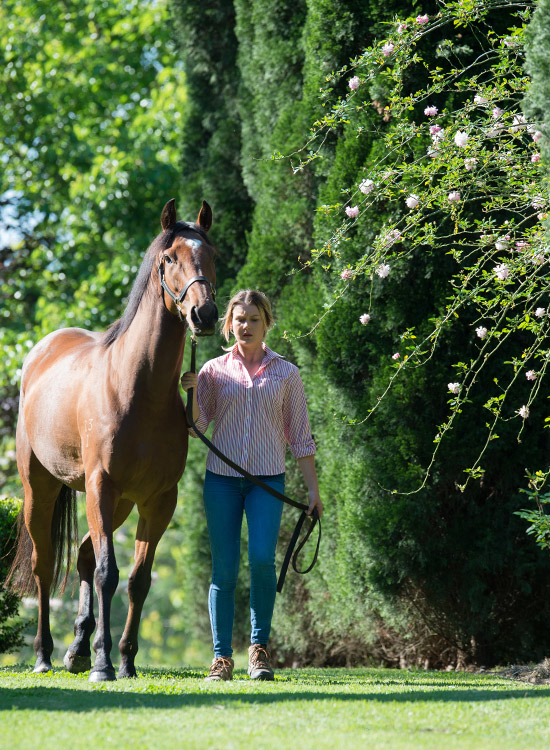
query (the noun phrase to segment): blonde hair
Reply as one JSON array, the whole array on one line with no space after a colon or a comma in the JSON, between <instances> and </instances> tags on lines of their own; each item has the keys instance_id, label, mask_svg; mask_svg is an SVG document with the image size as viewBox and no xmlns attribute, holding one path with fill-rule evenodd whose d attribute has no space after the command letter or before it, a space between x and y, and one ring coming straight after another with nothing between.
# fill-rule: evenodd
<instances>
[{"instance_id":1,"label":"blonde hair","mask_svg":"<svg viewBox=\"0 0 550 750\"><path fill-rule=\"evenodd\" d=\"M274 323L274 319L269 300L266 295L257 290L245 289L238 292L232 297L227 306L222 322L221 331L227 341L229 341L231 333L231 326L234 308L239 304L254 305L257 307L264 329L264 336Z\"/></svg>"}]
</instances>

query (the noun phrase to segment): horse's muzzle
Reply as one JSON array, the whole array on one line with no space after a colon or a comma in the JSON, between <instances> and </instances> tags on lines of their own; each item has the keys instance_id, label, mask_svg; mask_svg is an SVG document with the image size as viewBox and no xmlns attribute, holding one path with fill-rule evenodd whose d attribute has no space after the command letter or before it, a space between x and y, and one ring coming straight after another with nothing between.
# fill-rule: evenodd
<instances>
[{"instance_id":1,"label":"horse's muzzle","mask_svg":"<svg viewBox=\"0 0 550 750\"><path fill-rule=\"evenodd\" d=\"M219 315L217 307L213 302L208 301L202 305L193 307L190 314L191 321L191 325L193 332L196 336L208 336L214 334Z\"/></svg>"}]
</instances>

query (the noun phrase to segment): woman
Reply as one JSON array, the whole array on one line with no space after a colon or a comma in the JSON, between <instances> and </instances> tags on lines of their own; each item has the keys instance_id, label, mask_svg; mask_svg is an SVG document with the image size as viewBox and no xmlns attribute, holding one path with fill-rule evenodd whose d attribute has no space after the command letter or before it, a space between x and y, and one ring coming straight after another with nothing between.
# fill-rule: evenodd
<instances>
[{"instance_id":1,"label":"woman","mask_svg":"<svg viewBox=\"0 0 550 750\"><path fill-rule=\"evenodd\" d=\"M215 425L211 442L230 459L280 492L284 492L285 450L288 443L301 468L308 490L310 515L315 508L321 516L322 508L314 462L315 447L309 425L303 385L297 368L265 346L264 339L273 322L270 303L265 295L256 290L241 290L230 300L222 324L222 331L227 341L234 335L235 343L225 355L206 362L198 376L187 372L181 377L184 390L194 388L193 413L197 428L204 433L212 419ZM246 513L249 537L248 546L251 580L251 638L248 673L252 679L274 680L267 649L276 592L275 551L280 525L283 503L233 470L209 451L204 486L204 503L212 555L212 580L209 592L209 609L214 649L208 680L231 680L234 665L232 657L232 634L234 614L234 595L238 574L242 517Z\"/></svg>"}]
</instances>

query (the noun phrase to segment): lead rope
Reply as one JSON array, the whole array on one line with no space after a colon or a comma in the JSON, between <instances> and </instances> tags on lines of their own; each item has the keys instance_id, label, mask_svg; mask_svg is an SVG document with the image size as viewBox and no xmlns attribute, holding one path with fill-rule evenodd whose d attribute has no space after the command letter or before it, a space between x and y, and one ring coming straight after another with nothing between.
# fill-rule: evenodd
<instances>
[{"instance_id":1,"label":"lead rope","mask_svg":"<svg viewBox=\"0 0 550 750\"><path fill-rule=\"evenodd\" d=\"M210 440L201 433L196 426L193 417L193 389L189 389L186 408L186 415L188 424L207 447L218 457L237 472L281 501L299 509L302 511L289 543L281 569L277 585L277 592L281 593L290 561L294 571L299 574L304 575L311 571L317 561L321 538L321 521L315 508L311 516L306 513L308 506L284 495L271 487L239 466L217 449ZM304 571L297 568L297 557L313 532L317 523L319 527L319 533L315 552L311 563ZM191 372L196 372L196 352L197 340L191 337L191 359L190 368ZM306 518L311 523L296 550L294 550Z\"/></svg>"}]
</instances>

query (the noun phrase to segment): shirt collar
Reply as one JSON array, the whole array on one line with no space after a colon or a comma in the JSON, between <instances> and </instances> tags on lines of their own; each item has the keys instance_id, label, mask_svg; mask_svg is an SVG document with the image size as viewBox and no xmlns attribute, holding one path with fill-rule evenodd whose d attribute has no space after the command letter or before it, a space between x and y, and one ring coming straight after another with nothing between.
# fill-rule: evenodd
<instances>
[{"instance_id":1,"label":"shirt collar","mask_svg":"<svg viewBox=\"0 0 550 750\"><path fill-rule=\"evenodd\" d=\"M260 366L259 370L267 366L268 363L275 359L283 359L283 357L266 346L265 342L262 342L262 347L264 351L264 356ZM234 344L230 350L230 354L233 359L236 359L242 362L242 358L238 352L237 344Z\"/></svg>"}]
</instances>

